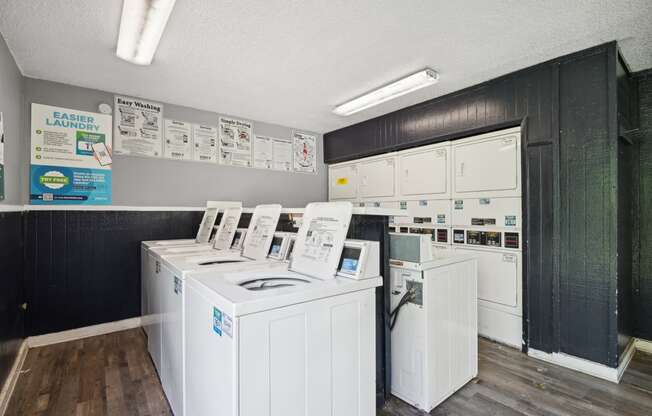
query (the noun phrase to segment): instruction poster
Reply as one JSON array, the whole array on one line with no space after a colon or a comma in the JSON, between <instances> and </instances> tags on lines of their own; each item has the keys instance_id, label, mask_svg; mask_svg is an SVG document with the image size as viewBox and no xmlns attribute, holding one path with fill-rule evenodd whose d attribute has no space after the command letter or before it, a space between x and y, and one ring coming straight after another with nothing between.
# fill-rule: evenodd
<instances>
[{"instance_id":1,"label":"instruction poster","mask_svg":"<svg viewBox=\"0 0 652 416\"><path fill-rule=\"evenodd\" d=\"M273 163L273 143L272 138L266 136L262 136L256 135L254 139L254 167L258 168L267 169L272 169Z\"/></svg>"},{"instance_id":2,"label":"instruction poster","mask_svg":"<svg viewBox=\"0 0 652 416\"><path fill-rule=\"evenodd\" d=\"M73 204L104 205L112 203L112 174L111 170L112 120L110 115L86 112L32 103L31 114L31 150L30 199L32 204Z\"/></svg>"},{"instance_id":3,"label":"instruction poster","mask_svg":"<svg viewBox=\"0 0 652 416\"><path fill-rule=\"evenodd\" d=\"M193 147L192 142L192 128L190 124L182 121L165 119L165 130L164 153L165 158L180 160L192 160L192 151Z\"/></svg>"},{"instance_id":4,"label":"instruction poster","mask_svg":"<svg viewBox=\"0 0 652 416\"><path fill-rule=\"evenodd\" d=\"M292 149L293 147L292 142L292 138L273 138L272 141L273 150L272 148L273 158L273 169L278 170L289 172L292 171L293 167Z\"/></svg>"},{"instance_id":5,"label":"instruction poster","mask_svg":"<svg viewBox=\"0 0 652 416\"><path fill-rule=\"evenodd\" d=\"M221 117L220 116L219 121L220 164L243 167L252 167L252 122L222 117Z\"/></svg>"},{"instance_id":6,"label":"instruction poster","mask_svg":"<svg viewBox=\"0 0 652 416\"><path fill-rule=\"evenodd\" d=\"M193 139L194 145L193 160L203 162L217 162L217 151L218 129L212 126L207 126L196 124L193 127Z\"/></svg>"},{"instance_id":7,"label":"instruction poster","mask_svg":"<svg viewBox=\"0 0 652 416\"><path fill-rule=\"evenodd\" d=\"M294 171L306 173L316 173L316 136L305 134L306 133L295 132L293 136L293 147Z\"/></svg>"},{"instance_id":8,"label":"instruction poster","mask_svg":"<svg viewBox=\"0 0 652 416\"><path fill-rule=\"evenodd\" d=\"M5 200L4 181L4 144L5 140L4 131L4 125L3 114L4 113L0 112L0 201Z\"/></svg>"},{"instance_id":9,"label":"instruction poster","mask_svg":"<svg viewBox=\"0 0 652 416\"><path fill-rule=\"evenodd\" d=\"M156 157L161 157L163 141L163 106L160 104L122 96L115 96L114 116L115 124L115 154Z\"/></svg>"}]
</instances>

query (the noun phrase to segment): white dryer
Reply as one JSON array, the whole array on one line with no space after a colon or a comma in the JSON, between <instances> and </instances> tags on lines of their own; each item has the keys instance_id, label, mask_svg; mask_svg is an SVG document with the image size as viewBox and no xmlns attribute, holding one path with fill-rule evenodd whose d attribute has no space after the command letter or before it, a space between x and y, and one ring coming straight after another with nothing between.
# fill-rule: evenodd
<instances>
[{"instance_id":1,"label":"white dryer","mask_svg":"<svg viewBox=\"0 0 652 416\"><path fill-rule=\"evenodd\" d=\"M375 416L375 287L382 285L382 279L378 274L378 243L354 241L344 244L353 208L349 202L311 204L307 207L303 223L298 233L289 269L270 266L262 270L232 273L210 272L191 273L187 282L186 297L186 391L187 415L255 416L273 414L288 416L354 415Z\"/></svg>"}]
</instances>

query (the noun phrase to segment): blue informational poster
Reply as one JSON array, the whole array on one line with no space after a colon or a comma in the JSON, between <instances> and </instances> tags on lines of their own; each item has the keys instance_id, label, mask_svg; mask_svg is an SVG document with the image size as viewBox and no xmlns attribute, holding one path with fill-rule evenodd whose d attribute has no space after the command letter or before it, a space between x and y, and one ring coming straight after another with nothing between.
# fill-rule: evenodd
<instances>
[{"instance_id":1,"label":"blue informational poster","mask_svg":"<svg viewBox=\"0 0 652 416\"><path fill-rule=\"evenodd\" d=\"M32 204L67 204L108 205L112 203L112 173L111 169L112 119L110 115L86 112L32 103L31 136L30 199Z\"/></svg>"}]
</instances>

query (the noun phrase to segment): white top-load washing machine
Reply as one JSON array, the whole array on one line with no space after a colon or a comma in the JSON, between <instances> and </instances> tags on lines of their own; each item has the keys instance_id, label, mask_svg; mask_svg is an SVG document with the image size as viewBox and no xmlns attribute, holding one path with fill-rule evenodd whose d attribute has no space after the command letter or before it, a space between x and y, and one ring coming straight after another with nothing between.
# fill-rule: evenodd
<instances>
[{"instance_id":1,"label":"white top-load washing machine","mask_svg":"<svg viewBox=\"0 0 652 416\"><path fill-rule=\"evenodd\" d=\"M258 416L263 415L301 416L342 415L375 415L375 287L380 286L378 242L345 241L353 207L347 202L309 204L297 236L289 268L269 265L266 269L224 273L207 271L190 274L184 295L186 299L186 402L188 415Z\"/></svg>"},{"instance_id":2,"label":"white top-load washing machine","mask_svg":"<svg viewBox=\"0 0 652 416\"><path fill-rule=\"evenodd\" d=\"M177 255L198 252L212 251L213 249L220 250L228 250L237 230L237 228L242 212L242 207L235 207L225 209L213 240L207 243L166 246L156 246L149 249L149 251L154 257L159 258L169 255Z\"/></svg>"},{"instance_id":3,"label":"white top-load washing machine","mask_svg":"<svg viewBox=\"0 0 652 416\"><path fill-rule=\"evenodd\" d=\"M220 207L214 206L216 207L208 207L204 212L196 237L193 239L182 239L160 240L141 241L141 246L150 249L156 247L168 247L184 245L205 244L209 242L219 213Z\"/></svg>"},{"instance_id":4,"label":"white top-load washing machine","mask_svg":"<svg viewBox=\"0 0 652 416\"><path fill-rule=\"evenodd\" d=\"M167 255L160 258L151 286L153 296L157 301L153 315L162 318L153 320L153 334L148 339L148 347L159 373L164 391L174 413L178 416L184 414L183 383L184 379L183 362L184 341L183 318L185 309L183 300L184 282L189 270L205 267L224 270L237 269L247 262L264 261L272 243L280 214L281 205L274 205L260 205L255 209L242 252L233 252L229 250L217 251L210 264L195 263L186 261L185 257ZM232 235L237 225L237 220L229 231L219 230L215 240L228 247L230 239L221 239L223 233ZM160 332L160 341L156 336Z\"/></svg>"},{"instance_id":5,"label":"white top-load washing machine","mask_svg":"<svg viewBox=\"0 0 652 416\"><path fill-rule=\"evenodd\" d=\"M478 366L477 343L477 260L471 256L451 253L435 256L428 236L410 234L390 233L390 269L391 311L390 315L391 345L391 393L427 413L477 375Z\"/></svg>"},{"instance_id":6,"label":"white top-load washing machine","mask_svg":"<svg viewBox=\"0 0 652 416\"><path fill-rule=\"evenodd\" d=\"M236 207L225 209L213 244L199 243L184 245L157 245L146 241L141 244L141 315L145 332L149 338L151 331L158 331L159 327L155 323L159 320L156 311L160 311L159 299L155 296L156 275L160 272L160 263L161 253L165 253L169 250L187 252L188 246L193 251L203 251L219 244L220 247L225 244L224 241L232 240L242 211L242 207ZM211 207L206 210L212 213L205 214L198 235L202 235L202 242L213 227L219 208ZM161 338L156 332L155 339Z\"/></svg>"}]
</instances>

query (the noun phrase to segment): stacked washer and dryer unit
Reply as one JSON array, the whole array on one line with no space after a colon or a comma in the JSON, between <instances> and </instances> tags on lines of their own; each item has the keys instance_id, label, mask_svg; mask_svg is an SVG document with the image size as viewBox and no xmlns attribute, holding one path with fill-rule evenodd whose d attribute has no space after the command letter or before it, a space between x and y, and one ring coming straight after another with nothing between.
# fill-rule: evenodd
<instances>
[{"instance_id":1,"label":"stacked washer and dryer unit","mask_svg":"<svg viewBox=\"0 0 652 416\"><path fill-rule=\"evenodd\" d=\"M520 127L480 135L332 165L329 168L329 199L334 200L348 200L360 205L399 208L407 215L394 218L390 230L403 233L431 234L435 258L447 256L452 251L471 254L478 259L478 330L480 335L517 348L522 348L522 253L521 138Z\"/></svg>"},{"instance_id":2,"label":"stacked washer and dryer unit","mask_svg":"<svg viewBox=\"0 0 652 416\"><path fill-rule=\"evenodd\" d=\"M400 209L406 216L396 216L390 219L390 231L409 233L426 234L430 236L436 257L445 256L451 249L451 171L450 142L445 142L333 165L329 166L329 198L334 201L343 200L352 202L356 205Z\"/></svg>"}]
</instances>

